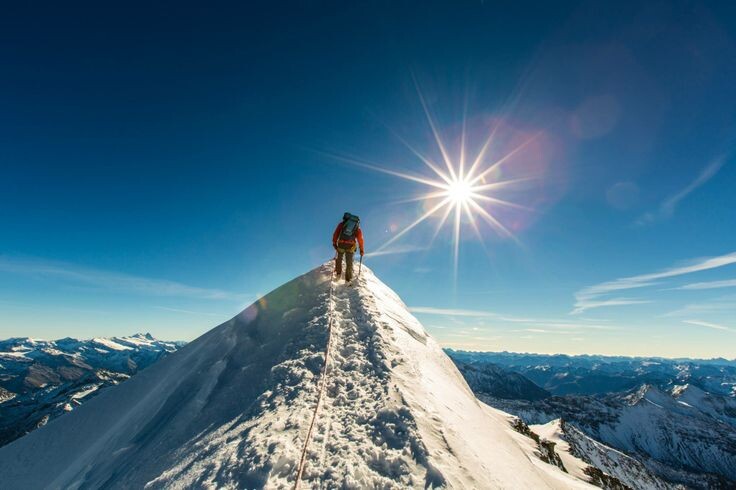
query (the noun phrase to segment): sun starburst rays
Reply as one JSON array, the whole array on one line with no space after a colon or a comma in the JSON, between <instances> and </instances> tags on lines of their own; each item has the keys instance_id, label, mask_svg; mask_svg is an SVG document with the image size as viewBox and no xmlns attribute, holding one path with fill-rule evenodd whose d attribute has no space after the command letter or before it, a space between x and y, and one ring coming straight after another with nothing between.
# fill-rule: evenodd
<instances>
[{"instance_id":1,"label":"sun starburst rays","mask_svg":"<svg viewBox=\"0 0 736 490\"><path fill-rule=\"evenodd\" d=\"M483 242L483 234L478 222L478 217L501 237L517 240L511 231L500 221L491 208L502 207L531 212L531 208L497 197L493 193L531 179L527 177L501 180L493 180L494 172L509 161L511 157L529 144L535 137L528 139L505 155L498 157L489 164L484 163L496 126L491 131L491 135L472 159L472 163L466 172L465 164L467 157L466 132L465 121L463 123L458 160L452 160L424 101L422 105L438 149L448 168L447 172L397 135L398 140L405 146L436 174L435 178L417 176L360 161L358 165L428 186L432 190L393 203L424 202L426 211L415 220L397 232L386 242L378 248L379 253L389 247L423 222L434 217L439 217L430 241L431 246L451 216L452 256L454 271L458 269L462 224L468 223L477 238ZM356 160L342 158L343 162Z\"/></svg>"},{"instance_id":2,"label":"sun starburst rays","mask_svg":"<svg viewBox=\"0 0 736 490\"><path fill-rule=\"evenodd\" d=\"M535 134L528 137L506 153L498 154L499 144L495 143L500 124L497 120L482 141L476 153L470 150L466 112L465 106L455 159L451 157L450 147L444 142L423 94L418 90L419 99L438 153L438 159L433 159L389 128L398 141L402 144L431 171L431 175L403 171L355 158L333 155L338 160L425 186L425 192L392 203L403 203L422 202L424 209L420 216L394 233L376 252L382 252L427 220L436 220L429 244L430 248L449 221L450 229L453 271L456 279L459 265L460 245L463 227L468 225L488 253L481 224L485 224L498 236L521 243L501 218L515 211L531 212L532 208L507 200L501 193L535 178L522 175L513 176L514 172L509 172L510 162L540 136Z\"/></svg>"}]
</instances>

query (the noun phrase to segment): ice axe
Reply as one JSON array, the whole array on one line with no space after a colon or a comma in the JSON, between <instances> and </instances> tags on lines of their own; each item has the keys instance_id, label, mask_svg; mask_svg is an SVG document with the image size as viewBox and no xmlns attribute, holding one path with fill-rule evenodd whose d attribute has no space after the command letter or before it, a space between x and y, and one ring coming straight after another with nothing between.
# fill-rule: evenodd
<instances>
[{"instance_id":1,"label":"ice axe","mask_svg":"<svg viewBox=\"0 0 736 490\"><path fill-rule=\"evenodd\" d=\"M359 278L362 270L363 255L361 254L360 258L359 267L359 271L357 277L358 278Z\"/></svg>"}]
</instances>

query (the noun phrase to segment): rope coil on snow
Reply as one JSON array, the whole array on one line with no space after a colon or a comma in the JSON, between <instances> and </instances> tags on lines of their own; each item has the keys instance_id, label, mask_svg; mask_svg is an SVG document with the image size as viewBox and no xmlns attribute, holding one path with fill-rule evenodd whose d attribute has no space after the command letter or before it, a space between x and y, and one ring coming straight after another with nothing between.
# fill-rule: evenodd
<instances>
[{"instance_id":1,"label":"rope coil on snow","mask_svg":"<svg viewBox=\"0 0 736 490\"><path fill-rule=\"evenodd\" d=\"M324 363L321 371L319 380L320 384L317 401L301 454L294 485L294 490L298 490L301 482L306 460L306 454L310 443L313 430L322 401L326 383L326 374L332 340L332 329L334 313L334 269L330 281L330 286L328 302L328 327L327 342Z\"/></svg>"}]
</instances>

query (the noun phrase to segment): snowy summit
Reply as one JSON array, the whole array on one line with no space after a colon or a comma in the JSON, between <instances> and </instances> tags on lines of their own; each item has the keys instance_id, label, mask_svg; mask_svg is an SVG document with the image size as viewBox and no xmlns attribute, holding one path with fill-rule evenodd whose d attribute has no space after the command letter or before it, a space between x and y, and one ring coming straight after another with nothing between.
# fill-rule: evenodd
<instances>
[{"instance_id":1,"label":"snowy summit","mask_svg":"<svg viewBox=\"0 0 736 490\"><path fill-rule=\"evenodd\" d=\"M527 438L511 429L511 417L478 401L455 366L396 295L365 267L354 285L331 282L332 264L320 267L285 284L234 317L121 385L113 387L73 412L0 449L0 473L7 488L211 488L338 488L448 487L455 488L574 488L588 485L554 465L541 461Z\"/></svg>"}]
</instances>

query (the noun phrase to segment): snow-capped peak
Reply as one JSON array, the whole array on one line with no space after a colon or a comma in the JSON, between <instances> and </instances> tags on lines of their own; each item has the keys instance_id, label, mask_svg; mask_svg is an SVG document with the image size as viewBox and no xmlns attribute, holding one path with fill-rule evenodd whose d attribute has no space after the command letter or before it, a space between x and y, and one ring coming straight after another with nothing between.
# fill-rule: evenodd
<instances>
[{"instance_id":1,"label":"snow-capped peak","mask_svg":"<svg viewBox=\"0 0 736 490\"><path fill-rule=\"evenodd\" d=\"M643 403L648 403L660 407L669 405L673 402L672 397L655 386L650 384L644 384L625 398L629 405L633 406Z\"/></svg>"},{"instance_id":2,"label":"snow-capped peak","mask_svg":"<svg viewBox=\"0 0 736 490\"><path fill-rule=\"evenodd\" d=\"M684 393L691 388L692 390L691 385L687 384L682 384L684 385L676 385L672 387L671 392L671 393L674 398L678 398Z\"/></svg>"},{"instance_id":3,"label":"snow-capped peak","mask_svg":"<svg viewBox=\"0 0 736 490\"><path fill-rule=\"evenodd\" d=\"M509 425L509 416L478 402L454 365L392 290L379 281L366 266L353 286L331 281L332 265L327 264L285 284L229 320L130 379L35 432L0 449L0 473L9 488L67 487L176 488L190 487L285 488L301 483L306 487L576 488L589 486L554 466L538 460ZM123 339L108 339L124 347Z\"/></svg>"}]
</instances>

